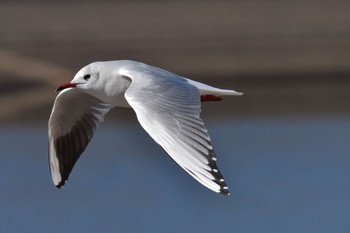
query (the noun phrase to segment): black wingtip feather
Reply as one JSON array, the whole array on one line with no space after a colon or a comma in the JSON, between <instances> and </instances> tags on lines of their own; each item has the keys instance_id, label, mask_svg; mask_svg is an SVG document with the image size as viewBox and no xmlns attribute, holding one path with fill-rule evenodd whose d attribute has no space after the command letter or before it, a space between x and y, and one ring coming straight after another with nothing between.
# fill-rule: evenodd
<instances>
[{"instance_id":1,"label":"black wingtip feather","mask_svg":"<svg viewBox=\"0 0 350 233\"><path fill-rule=\"evenodd\" d=\"M61 183L59 183L59 184L55 186L59 189L65 185Z\"/></svg>"},{"instance_id":2,"label":"black wingtip feather","mask_svg":"<svg viewBox=\"0 0 350 233\"><path fill-rule=\"evenodd\" d=\"M210 159L208 160L209 162L210 167L212 168L212 172L210 173L214 176L215 180L215 184L216 182L219 186L220 184L220 193L226 196L229 196L230 194L227 184L226 184L222 174L221 173L217 166L216 161L216 155L214 150L210 150L209 153L209 155Z\"/></svg>"},{"instance_id":3,"label":"black wingtip feather","mask_svg":"<svg viewBox=\"0 0 350 233\"><path fill-rule=\"evenodd\" d=\"M226 196L229 196L230 194L229 190L227 189L221 188L220 191L220 193Z\"/></svg>"},{"instance_id":4,"label":"black wingtip feather","mask_svg":"<svg viewBox=\"0 0 350 233\"><path fill-rule=\"evenodd\" d=\"M63 180L59 182L60 183L55 186L59 189L64 186L67 180Z\"/></svg>"}]
</instances>

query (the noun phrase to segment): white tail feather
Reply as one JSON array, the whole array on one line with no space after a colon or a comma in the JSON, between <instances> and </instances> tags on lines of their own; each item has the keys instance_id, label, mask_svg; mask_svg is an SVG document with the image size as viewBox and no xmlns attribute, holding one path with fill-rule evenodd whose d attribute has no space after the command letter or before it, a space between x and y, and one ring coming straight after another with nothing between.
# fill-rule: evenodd
<instances>
[{"instance_id":1,"label":"white tail feather","mask_svg":"<svg viewBox=\"0 0 350 233\"><path fill-rule=\"evenodd\" d=\"M192 85L198 88L200 92L201 95L213 95L217 96L230 95L239 95L237 96L243 95L243 93L234 91L235 90L229 90L216 88L205 84L188 79L187 78L187 82Z\"/></svg>"}]
</instances>

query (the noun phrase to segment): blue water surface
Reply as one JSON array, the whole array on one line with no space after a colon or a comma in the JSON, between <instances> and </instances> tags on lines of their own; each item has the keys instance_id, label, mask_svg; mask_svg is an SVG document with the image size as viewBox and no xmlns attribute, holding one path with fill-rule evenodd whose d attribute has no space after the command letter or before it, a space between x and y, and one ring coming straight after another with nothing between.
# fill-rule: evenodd
<instances>
[{"instance_id":1,"label":"blue water surface","mask_svg":"<svg viewBox=\"0 0 350 233\"><path fill-rule=\"evenodd\" d=\"M242 233L263 232L271 233L292 232L304 233L315 232L350 232L350 117L336 117L250 118L246 119L206 120L218 158L218 165L223 174L231 192L231 196L227 197L213 192L202 186L178 167L138 124L108 123L101 125L90 144L76 165L66 186L59 190L52 184L48 168L47 153L47 131L46 124L23 125L2 127L0 134L0 232L134 232L168 233L173 232L238 232Z\"/></svg>"}]
</instances>

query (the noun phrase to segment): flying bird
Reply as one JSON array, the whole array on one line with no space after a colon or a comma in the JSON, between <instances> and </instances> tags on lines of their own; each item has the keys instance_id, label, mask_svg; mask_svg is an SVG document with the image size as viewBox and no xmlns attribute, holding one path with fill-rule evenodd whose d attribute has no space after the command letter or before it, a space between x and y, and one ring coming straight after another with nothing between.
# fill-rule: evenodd
<instances>
[{"instance_id":1,"label":"flying bird","mask_svg":"<svg viewBox=\"0 0 350 233\"><path fill-rule=\"evenodd\" d=\"M201 108L201 102L222 100L221 96L230 95L242 95L242 93L217 88L185 78L165 70L139 62L127 60L94 62L82 68L75 76L71 82L65 83L56 89L61 92L56 97L48 123L49 151L49 166L53 182L58 189L63 186L68 179L69 175L78 159L87 146L99 124L104 121L104 117L113 107L129 107L135 111L138 121L144 129L166 152L176 163L201 184L215 192L229 195L229 191L223 177L216 164L217 159L207 130L200 116Z\"/></svg>"}]
</instances>

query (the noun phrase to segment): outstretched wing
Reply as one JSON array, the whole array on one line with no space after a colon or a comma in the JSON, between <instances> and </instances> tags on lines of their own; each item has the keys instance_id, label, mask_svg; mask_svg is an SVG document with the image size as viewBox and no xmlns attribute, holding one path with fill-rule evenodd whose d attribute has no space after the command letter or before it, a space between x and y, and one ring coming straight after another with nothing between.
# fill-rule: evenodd
<instances>
[{"instance_id":1,"label":"outstretched wing","mask_svg":"<svg viewBox=\"0 0 350 233\"><path fill-rule=\"evenodd\" d=\"M139 67L137 71L123 70L120 72L132 80L132 82L125 94L126 99L131 107L133 108L141 125L148 133L170 156L177 164L198 181L205 186L213 191L227 195L229 194L227 186L216 164L216 156L212 146L210 138L203 122L200 117L201 107L199 90L184 79L171 73L161 70L150 70L145 67L145 69Z\"/></svg>"},{"instance_id":2,"label":"outstretched wing","mask_svg":"<svg viewBox=\"0 0 350 233\"><path fill-rule=\"evenodd\" d=\"M92 138L98 124L104 120L104 116L110 109L110 105L105 103L98 99L76 88L68 88L70 89L63 90L56 98L48 124L49 146L49 162L52 179L54 184L59 188L63 186L68 178L71 171L74 165Z\"/></svg>"}]
</instances>

